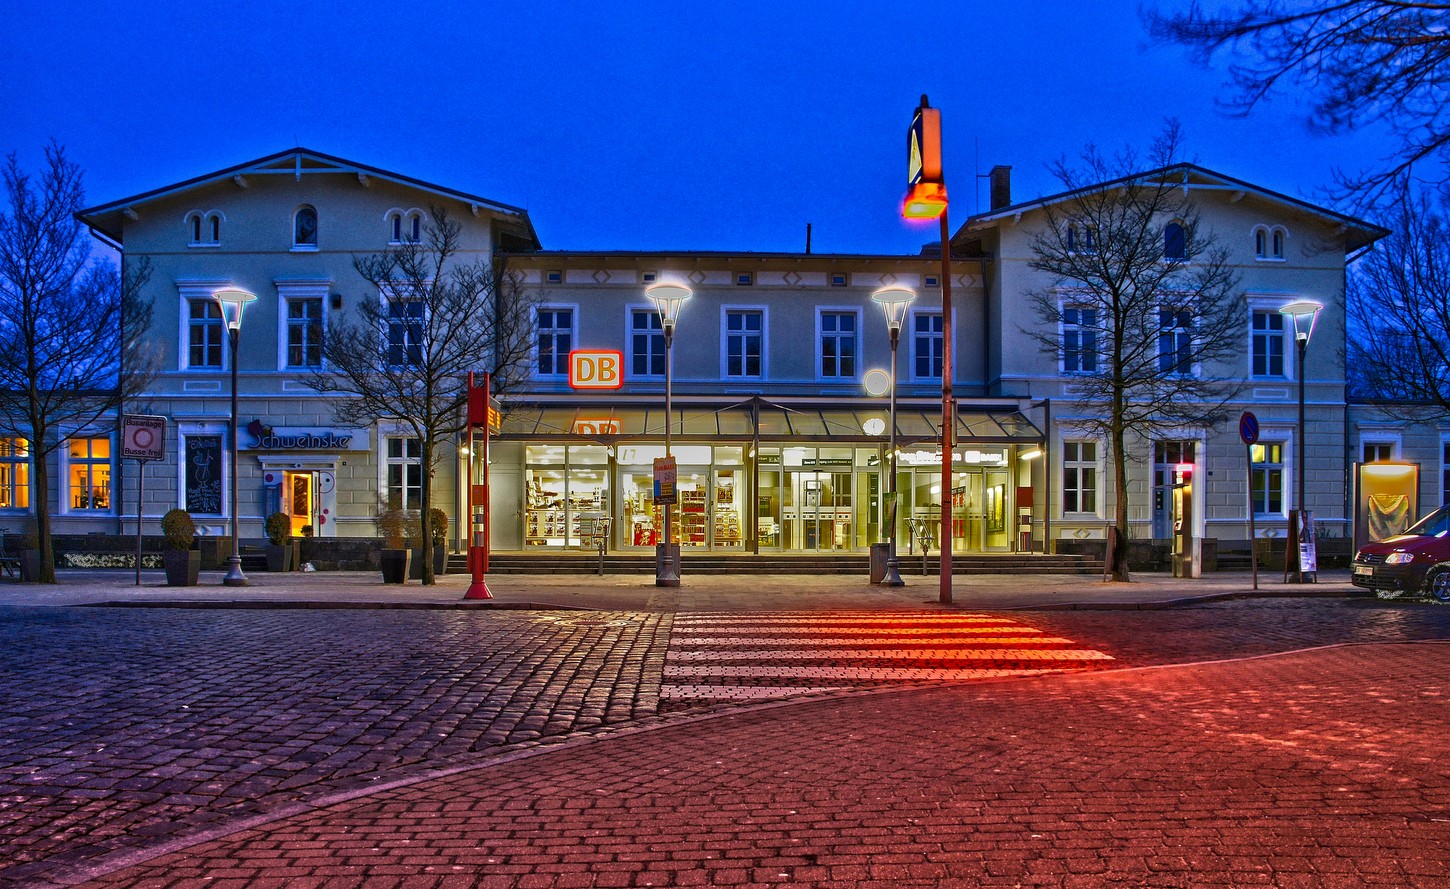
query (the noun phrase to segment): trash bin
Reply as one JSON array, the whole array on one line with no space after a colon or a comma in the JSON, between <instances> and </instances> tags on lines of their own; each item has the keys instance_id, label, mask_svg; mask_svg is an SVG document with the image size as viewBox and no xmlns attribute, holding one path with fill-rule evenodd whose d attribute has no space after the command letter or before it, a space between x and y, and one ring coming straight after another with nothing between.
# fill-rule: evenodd
<instances>
[{"instance_id":1,"label":"trash bin","mask_svg":"<svg viewBox=\"0 0 1450 889\"><path fill-rule=\"evenodd\" d=\"M869 571L871 584L879 584L885 579L887 564L889 556L889 543L875 543L870 545L870 563Z\"/></svg>"}]
</instances>

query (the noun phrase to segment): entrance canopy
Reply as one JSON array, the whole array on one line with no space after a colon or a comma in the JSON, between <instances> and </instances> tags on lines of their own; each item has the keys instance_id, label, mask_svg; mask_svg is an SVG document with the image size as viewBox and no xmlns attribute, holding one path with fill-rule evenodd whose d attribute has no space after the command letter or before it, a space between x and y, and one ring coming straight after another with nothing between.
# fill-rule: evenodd
<instances>
[{"instance_id":1,"label":"entrance canopy","mask_svg":"<svg viewBox=\"0 0 1450 889\"><path fill-rule=\"evenodd\" d=\"M757 397L741 401L686 401L676 397L671 435L698 441L782 440L869 443L881 443L888 439L889 408L860 402L845 404L783 404ZM662 404L611 402L598 401L585 404L507 404L498 440L531 441L576 441L584 439L607 444L632 440L663 440L667 415ZM1041 443L1044 434L1012 402L1000 405L958 404L956 441L1006 444ZM901 445L941 439L940 403L905 401L897 403L897 437Z\"/></svg>"}]
</instances>

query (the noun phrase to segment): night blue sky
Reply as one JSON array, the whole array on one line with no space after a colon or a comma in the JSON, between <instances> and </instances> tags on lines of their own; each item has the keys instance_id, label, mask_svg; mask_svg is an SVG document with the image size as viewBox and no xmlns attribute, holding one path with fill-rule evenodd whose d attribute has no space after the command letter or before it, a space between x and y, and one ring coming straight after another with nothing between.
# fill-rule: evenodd
<instances>
[{"instance_id":1,"label":"night blue sky","mask_svg":"<svg viewBox=\"0 0 1450 889\"><path fill-rule=\"evenodd\" d=\"M1226 73L1193 66L1178 47L1149 45L1134 2L929 0L901 5L801 0L587 4L552 2L210 2L79 2L10 4L0 28L0 152L18 151L26 168L38 167L41 146L53 135L86 170L88 203L99 204L299 145L528 208L546 249L801 250L811 221L816 252L913 253L936 233L906 224L896 214L905 180L905 130L921 92L943 111L945 166L955 229L976 207L974 171L1011 164L1017 201L1057 191L1046 164L1087 144L1147 146L1170 114L1183 120L1190 160L1271 189L1313 200L1336 168L1372 166L1390 147L1370 133L1329 139L1308 135L1293 96L1282 96L1247 120L1227 118L1214 107Z\"/></svg>"}]
</instances>

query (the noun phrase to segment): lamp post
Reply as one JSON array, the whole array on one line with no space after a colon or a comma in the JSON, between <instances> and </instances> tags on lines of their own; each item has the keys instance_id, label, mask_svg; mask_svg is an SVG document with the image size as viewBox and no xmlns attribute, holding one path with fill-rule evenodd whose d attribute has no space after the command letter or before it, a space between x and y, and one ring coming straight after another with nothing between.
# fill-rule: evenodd
<instances>
[{"instance_id":1,"label":"lamp post","mask_svg":"<svg viewBox=\"0 0 1450 889\"><path fill-rule=\"evenodd\" d=\"M655 304L660 316L665 346L665 460L671 461L671 435L673 422L672 405L672 344L675 326L681 306L693 293L688 287L660 282L646 289L646 293ZM657 549L656 586L675 587L680 586L680 565L678 544L672 542L672 505L678 493L673 492L663 505L664 543Z\"/></svg>"},{"instance_id":2,"label":"lamp post","mask_svg":"<svg viewBox=\"0 0 1450 889\"><path fill-rule=\"evenodd\" d=\"M1319 302L1308 300L1299 300L1283 306L1279 311L1292 319L1296 349L1296 368L1298 376L1298 413L1296 449L1296 486L1297 492L1293 511L1295 534L1291 543L1297 547L1305 533L1306 476L1305 385L1305 357L1308 344L1319 312L1324 307ZM1314 572L1306 572L1301 548L1294 553L1296 583L1314 582Z\"/></svg>"},{"instance_id":3,"label":"lamp post","mask_svg":"<svg viewBox=\"0 0 1450 889\"><path fill-rule=\"evenodd\" d=\"M899 573L899 562L897 554L897 523L896 519L897 499L897 392L896 388L897 352L901 329L907 309L917 296L912 290L902 287L886 287L876 291L871 298L883 308L889 332L891 354L889 394L889 471L888 494L890 506L887 511L890 524L888 542L888 555L883 585L895 587L903 586L904 582Z\"/></svg>"},{"instance_id":4,"label":"lamp post","mask_svg":"<svg viewBox=\"0 0 1450 889\"><path fill-rule=\"evenodd\" d=\"M225 586L247 586L248 581L241 569L238 529L238 480L237 476L238 452L238 343L243 314L246 306L257 298L254 294L243 290L230 288L214 291L212 295L219 306L230 341L231 351L231 397L230 460L230 498L231 552L228 571L222 580Z\"/></svg>"}]
</instances>

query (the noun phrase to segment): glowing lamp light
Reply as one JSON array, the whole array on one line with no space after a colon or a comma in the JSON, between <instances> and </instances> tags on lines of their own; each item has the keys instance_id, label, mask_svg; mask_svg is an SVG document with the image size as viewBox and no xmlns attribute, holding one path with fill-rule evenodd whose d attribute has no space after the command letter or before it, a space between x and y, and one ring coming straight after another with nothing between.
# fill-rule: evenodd
<instances>
[{"instance_id":1,"label":"glowing lamp light","mask_svg":"<svg viewBox=\"0 0 1450 889\"><path fill-rule=\"evenodd\" d=\"M948 203L946 190L944 184L931 182L919 182L911 187L903 202L902 215L907 219L933 220L939 218L947 209Z\"/></svg>"},{"instance_id":2,"label":"glowing lamp light","mask_svg":"<svg viewBox=\"0 0 1450 889\"><path fill-rule=\"evenodd\" d=\"M243 313L247 305L257 299L256 295L243 290L232 288L218 289L211 294L216 301L221 311L226 329L233 332L240 330Z\"/></svg>"},{"instance_id":3,"label":"glowing lamp light","mask_svg":"<svg viewBox=\"0 0 1450 889\"><path fill-rule=\"evenodd\" d=\"M694 294L692 290L683 286L666 283L659 283L646 288L646 295L654 301L661 318L662 326L667 333L672 334L683 302Z\"/></svg>"},{"instance_id":4,"label":"glowing lamp light","mask_svg":"<svg viewBox=\"0 0 1450 889\"><path fill-rule=\"evenodd\" d=\"M873 293L872 298L884 311L889 330L894 333L899 333L902 327L907 310L916 297L915 292L906 287L892 286L879 289Z\"/></svg>"},{"instance_id":5,"label":"glowing lamp light","mask_svg":"<svg viewBox=\"0 0 1450 889\"><path fill-rule=\"evenodd\" d=\"M1036 459L1043 456L1043 451L1039 448L1033 447L1019 454L1018 459L1024 461Z\"/></svg>"},{"instance_id":6,"label":"glowing lamp light","mask_svg":"<svg viewBox=\"0 0 1450 889\"><path fill-rule=\"evenodd\" d=\"M1279 309L1280 313L1290 317L1294 327L1296 341L1307 344L1312 334L1318 314L1323 307L1321 303L1310 300L1300 300L1286 305Z\"/></svg>"}]
</instances>

